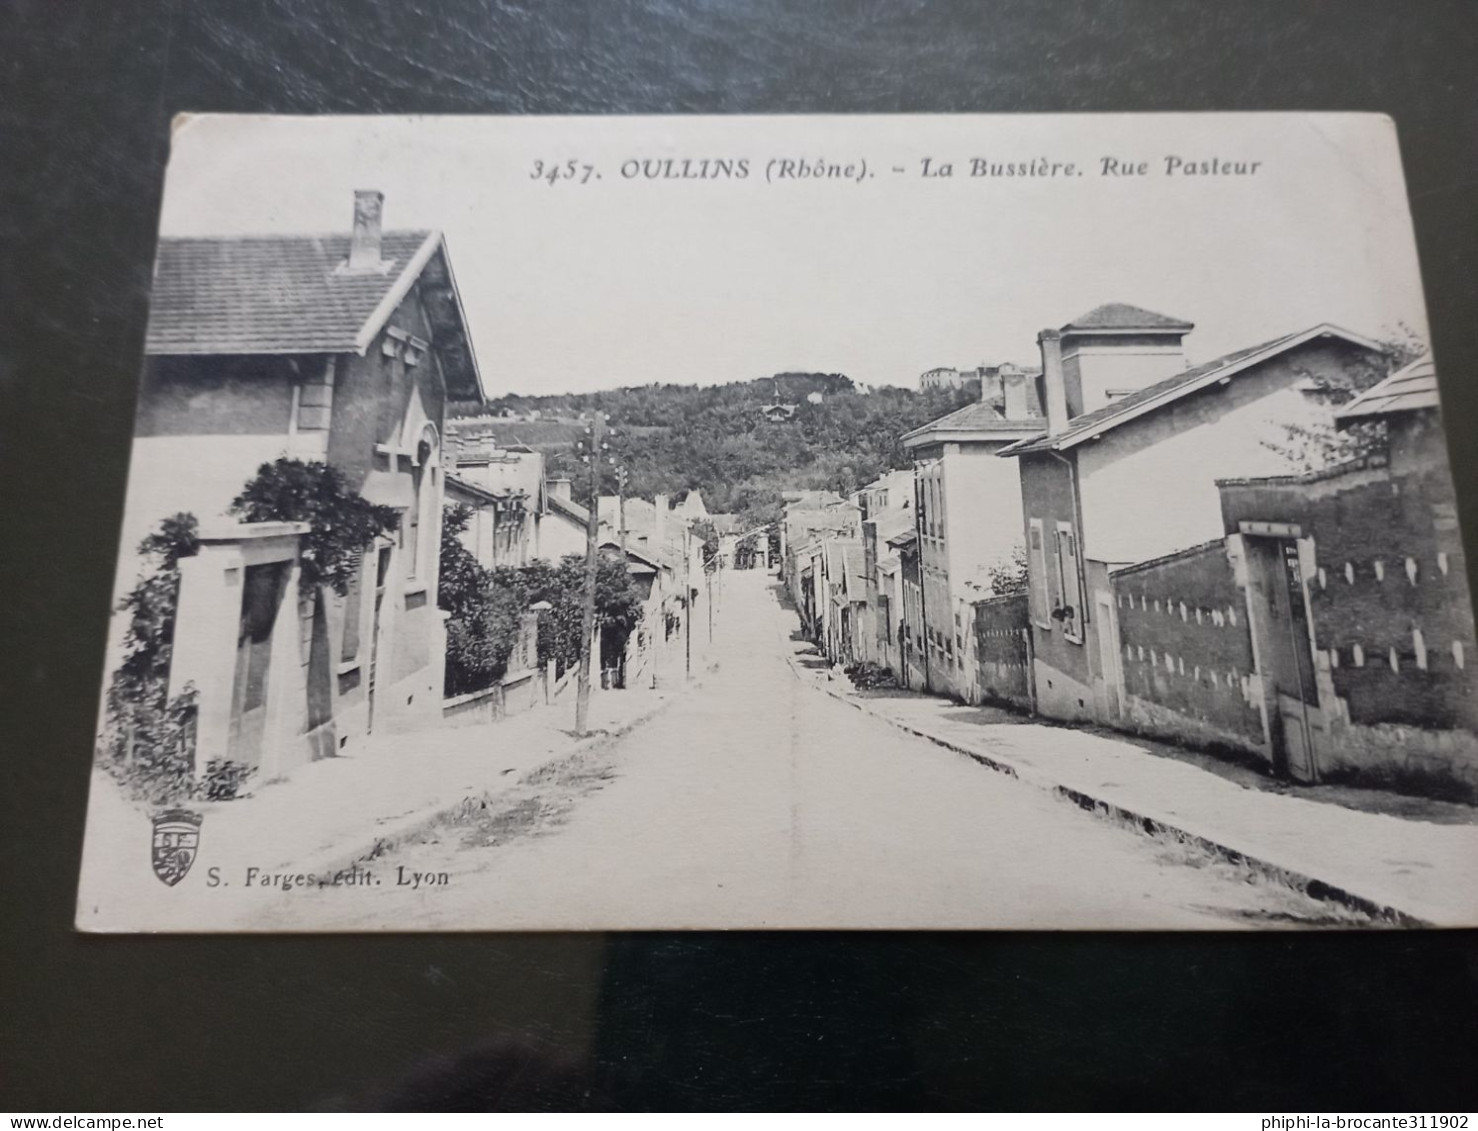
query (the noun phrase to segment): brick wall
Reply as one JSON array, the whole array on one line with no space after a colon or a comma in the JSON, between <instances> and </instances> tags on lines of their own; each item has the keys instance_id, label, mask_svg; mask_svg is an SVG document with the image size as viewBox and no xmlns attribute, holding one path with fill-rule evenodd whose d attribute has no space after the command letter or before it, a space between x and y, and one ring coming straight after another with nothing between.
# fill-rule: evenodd
<instances>
[{"instance_id":1,"label":"brick wall","mask_svg":"<svg viewBox=\"0 0 1478 1131\"><path fill-rule=\"evenodd\" d=\"M1032 709L1030 661L1028 597L1023 594L989 599L974 603L975 647L979 689L986 699L1002 701L1027 709Z\"/></svg>"},{"instance_id":2,"label":"brick wall","mask_svg":"<svg viewBox=\"0 0 1478 1131\"><path fill-rule=\"evenodd\" d=\"M1223 485L1223 515L1230 531L1242 520L1293 523L1313 538L1317 567L1308 584L1316 647L1352 724L1390 724L1478 731L1478 671L1472 607L1450 476L1440 465L1399 477L1377 467L1299 480L1253 480Z\"/></svg>"},{"instance_id":3,"label":"brick wall","mask_svg":"<svg viewBox=\"0 0 1478 1131\"><path fill-rule=\"evenodd\" d=\"M1260 752L1264 740L1244 594L1237 584L1222 540L1117 571L1110 576L1119 628L1119 644L1126 696L1125 715L1138 728L1198 743L1225 744Z\"/></svg>"}]
</instances>

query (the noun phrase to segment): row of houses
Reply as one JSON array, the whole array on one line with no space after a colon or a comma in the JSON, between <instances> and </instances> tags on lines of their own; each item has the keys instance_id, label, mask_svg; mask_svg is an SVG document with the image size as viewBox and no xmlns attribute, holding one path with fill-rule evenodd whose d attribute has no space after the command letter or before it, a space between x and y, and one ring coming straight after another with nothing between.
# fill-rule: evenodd
<instances>
[{"instance_id":1,"label":"row of houses","mask_svg":"<svg viewBox=\"0 0 1478 1131\"><path fill-rule=\"evenodd\" d=\"M385 230L382 193L355 192L351 229L331 234L161 239L145 348L104 685L139 655L130 611L119 603L157 565L143 543L174 515L194 519L197 546L177 562L178 584L163 653L169 703L190 701L194 765L244 766L269 781L312 759L357 749L375 734L438 725L445 720L446 614L437 607L443 507L462 503L472 514L461 540L484 566L517 566L586 552L589 511L572 500L569 481L548 476L543 455L526 445L499 445L490 416L452 417L448 405L484 406L486 390L445 242L440 232ZM664 644L683 631L704 591L702 543L693 530L700 517L712 521L695 495L678 507L628 500L599 525L602 552L624 557L645 603L642 625L603 666L615 682L656 679ZM345 591L303 582L309 522L243 521L232 503L263 466L282 460L330 469L347 491L392 513L391 525L360 552ZM520 669L535 665L530 631L515 653Z\"/></svg>"},{"instance_id":2,"label":"row of houses","mask_svg":"<svg viewBox=\"0 0 1478 1131\"><path fill-rule=\"evenodd\" d=\"M1246 757L1299 781L1360 779L1478 798L1478 682L1473 669L1474 625L1431 361L1424 358L1398 369L1383 345L1327 323L1188 366L1182 348L1192 323L1122 304L1108 304L1038 336L1041 369L903 437L914 463L846 499L796 500L787 507L787 583L808 628L834 661L885 666L903 685L968 702L1007 702L1051 718L1152 734Z\"/></svg>"}]
</instances>

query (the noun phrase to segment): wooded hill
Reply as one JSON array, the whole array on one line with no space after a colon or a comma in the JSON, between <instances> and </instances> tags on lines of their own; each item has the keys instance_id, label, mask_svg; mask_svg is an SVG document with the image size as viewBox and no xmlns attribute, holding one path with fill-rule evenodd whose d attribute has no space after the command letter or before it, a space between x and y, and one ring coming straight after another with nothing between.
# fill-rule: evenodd
<instances>
[{"instance_id":1,"label":"wooded hill","mask_svg":"<svg viewBox=\"0 0 1478 1131\"><path fill-rule=\"evenodd\" d=\"M546 453L550 475L571 477L576 500L588 501L588 469L575 446L584 434L581 413L602 411L615 431L610 452L628 472L627 493L648 498L663 492L675 497L699 488L710 511L738 513L756 524L778 516L782 492L789 489L831 489L845 496L888 470L910 465L899 439L905 433L970 401L971 394L955 391L921 391L891 387L861 389L841 374L786 373L751 381L704 387L670 384L627 387L584 394L501 397L488 406L452 405L453 416L501 417L490 422L501 445L524 444ZM615 492L614 466L602 466L602 494Z\"/></svg>"}]
</instances>

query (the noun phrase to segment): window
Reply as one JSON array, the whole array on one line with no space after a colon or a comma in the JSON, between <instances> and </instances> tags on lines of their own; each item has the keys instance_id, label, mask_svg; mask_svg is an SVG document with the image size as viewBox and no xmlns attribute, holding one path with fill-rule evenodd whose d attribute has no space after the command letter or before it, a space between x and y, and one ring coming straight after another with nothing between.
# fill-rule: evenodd
<instances>
[{"instance_id":1,"label":"window","mask_svg":"<svg viewBox=\"0 0 1478 1131\"><path fill-rule=\"evenodd\" d=\"M1083 639L1082 625L1084 618L1076 537L1073 528L1068 523L1057 523L1057 563L1059 590L1062 605L1053 614L1059 617L1066 638L1080 644Z\"/></svg>"},{"instance_id":2,"label":"window","mask_svg":"<svg viewBox=\"0 0 1478 1131\"><path fill-rule=\"evenodd\" d=\"M435 426L428 423L422 429L415 452L415 465L412 469L413 499L405 517L408 560L407 578L425 580L433 571L434 552L428 542L436 527L436 515L432 508L436 506L439 493L436 480L439 439Z\"/></svg>"},{"instance_id":3,"label":"window","mask_svg":"<svg viewBox=\"0 0 1478 1131\"><path fill-rule=\"evenodd\" d=\"M360 625L362 605L362 585L365 566L365 555L361 555L359 566L350 581L344 607L343 640L340 662L346 664L357 660L360 646Z\"/></svg>"},{"instance_id":4,"label":"window","mask_svg":"<svg viewBox=\"0 0 1478 1131\"><path fill-rule=\"evenodd\" d=\"M1029 571L1032 594L1031 599L1033 620L1041 627L1051 629L1050 613L1053 607L1050 598L1044 535L1042 520L1034 518L1030 520L1029 548L1030 552Z\"/></svg>"},{"instance_id":5,"label":"window","mask_svg":"<svg viewBox=\"0 0 1478 1131\"><path fill-rule=\"evenodd\" d=\"M426 469L421 467L412 468L413 499L405 514L406 532L405 543L408 559L407 576L413 578L418 577L420 565L420 536L423 487Z\"/></svg>"}]
</instances>

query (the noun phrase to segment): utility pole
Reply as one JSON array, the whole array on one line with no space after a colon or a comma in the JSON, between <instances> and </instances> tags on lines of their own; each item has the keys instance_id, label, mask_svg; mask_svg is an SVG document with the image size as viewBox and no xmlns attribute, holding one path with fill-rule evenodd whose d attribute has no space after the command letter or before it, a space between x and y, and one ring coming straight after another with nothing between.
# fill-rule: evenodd
<instances>
[{"instance_id":1,"label":"utility pole","mask_svg":"<svg viewBox=\"0 0 1478 1131\"><path fill-rule=\"evenodd\" d=\"M683 526L684 565L684 620L685 642L685 675L690 678L692 653L691 644L691 608L693 591L690 580L691 554L690 540L691 530L687 524Z\"/></svg>"},{"instance_id":2,"label":"utility pole","mask_svg":"<svg viewBox=\"0 0 1478 1131\"><path fill-rule=\"evenodd\" d=\"M575 730L578 736L586 734L591 690L591 654L595 631L595 609L598 566L600 459L604 419L600 411L594 411L589 429L589 450L586 456L589 467L590 504L587 517L585 579L577 690Z\"/></svg>"},{"instance_id":3,"label":"utility pole","mask_svg":"<svg viewBox=\"0 0 1478 1131\"><path fill-rule=\"evenodd\" d=\"M619 544L624 557L627 547L627 534L625 504L625 486L627 479L627 472L624 466L617 466L615 475L617 487L618 515L619 527Z\"/></svg>"}]
</instances>

